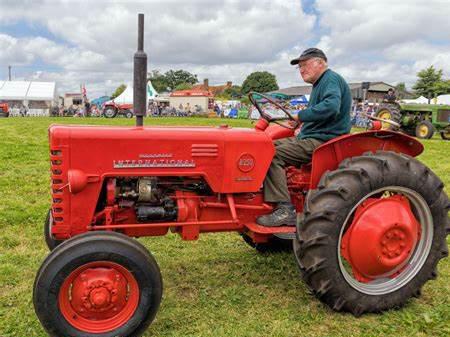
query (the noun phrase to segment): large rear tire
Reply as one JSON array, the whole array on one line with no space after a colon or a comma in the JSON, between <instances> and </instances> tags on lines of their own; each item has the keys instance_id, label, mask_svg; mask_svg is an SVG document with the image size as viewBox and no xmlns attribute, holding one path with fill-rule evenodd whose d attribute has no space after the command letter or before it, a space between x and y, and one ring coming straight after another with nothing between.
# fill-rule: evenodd
<instances>
[{"instance_id":1,"label":"large rear tire","mask_svg":"<svg viewBox=\"0 0 450 337\"><path fill-rule=\"evenodd\" d=\"M450 221L447 214L450 207L449 200L443 190L443 183L432 171L415 159L402 154L382 151L344 160L337 170L324 174L316 190L310 191L306 200L304 216L297 225L298 238L294 242L294 252L303 278L319 299L337 311L348 311L357 316L369 312L377 312L402 307L412 296L419 297L422 286L429 280L437 276L436 266L441 258L448 256L446 237L450 231Z\"/></svg>"},{"instance_id":2,"label":"large rear tire","mask_svg":"<svg viewBox=\"0 0 450 337\"><path fill-rule=\"evenodd\" d=\"M90 232L75 237L64 242L53 250L46 258L37 274L34 285L33 300L36 314L49 335L53 337L60 336L84 337L93 336L101 337L130 336L140 336L154 319L160 303L162 294L162 279L157 263L147 250L140 243L124 235L112 232Z\"/></svg>"},{"instance_id":3,"label":"large rear tire","mask_svg":"<svg viewBox=\"0 0 450 337\"><path fill-rule=\"evenodd\" d=\"M399 106L396 104L387 104L380 106L380 107L376 113L375 116L382 119L390 120L397 123L401 125L401 121L402 117ZM385 130L391 130L395 131L397 128L393 125L389 123L384 122L383 124L382 122L382 129Z\"/></svg>"}]
</instances>

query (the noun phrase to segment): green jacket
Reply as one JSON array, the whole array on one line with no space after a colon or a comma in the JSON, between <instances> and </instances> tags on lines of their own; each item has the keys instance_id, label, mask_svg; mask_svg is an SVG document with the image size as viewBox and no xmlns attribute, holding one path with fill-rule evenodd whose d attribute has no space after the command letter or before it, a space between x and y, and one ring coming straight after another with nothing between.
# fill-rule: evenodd
<instances>
[{"instance_id":1,"label":"green jacket","mask_svg":"<svg viewBox=\"0 0 450 337\"><path fill-rule=\"evenodd\" d=\"M324 141L327 141L341 135L349 133L351 128L350 113L352 100L349 86L341 76L328 68L314 84L309 100L308 107L304 110L299 110L298 113L299 120L304 123L298 136L301 139L312 138Z\"/></svg>"}]
</instances>

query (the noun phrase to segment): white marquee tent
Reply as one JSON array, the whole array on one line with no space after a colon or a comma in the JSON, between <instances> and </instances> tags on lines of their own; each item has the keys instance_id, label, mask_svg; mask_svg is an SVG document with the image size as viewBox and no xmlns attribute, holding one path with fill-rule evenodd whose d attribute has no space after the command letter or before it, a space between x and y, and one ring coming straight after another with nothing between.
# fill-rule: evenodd
<instances>
[{"instance_id":1,"label":"white marquee tent","mask_svg":"<svg viewBox=\"0 0 450 337\"><path fill-rule=\"evenodd\" d=\"M124 91L117 97L115 99L105 103L112 103L113 100L117 105L118 104L133 104L133 87L129 84ZM150 100L155 99L158 95L157 91L154 89L150 81L149 81L147 85L147 103L149 99Z\"/></svg>"},{"instance_id":2,"label":"white marquee tent","mask_svg":"<svg viewBox=\"0 0 450 337\"><path fill-rule=\"evenodd\" d=\"M450 95L448 94L444 95L441 95L436 97L436 104L449 104L450 106ZM433 100L432 100L433 102L435 101Z\"/></svg>"},{"instance_id":3,"label":"white marquee tent","mask_svg":"<svg viewBox=\"0 0 450 337\"><path fill-rule=\"evenodd\" d=\"M20 106L25 106L31 115L48 115L50 107L55 103L57 98L56 91L56 83L54 82L15 81L0 81L0 100L9 103L12 116L19 112Z\"/></svg>"},{"instance_id":4,"label":"white marquee tent","mask_svg":"<svg viewBox=\"0 0 450 337\"><path fill-rule=\"evenodd\" d=\"M400 100L403 102L409 104L415 104L417 103L422 104L426 104L428 103L428 99L423 96L421 96L415 99L406 99Z\"/></svg>"}]
</instances>

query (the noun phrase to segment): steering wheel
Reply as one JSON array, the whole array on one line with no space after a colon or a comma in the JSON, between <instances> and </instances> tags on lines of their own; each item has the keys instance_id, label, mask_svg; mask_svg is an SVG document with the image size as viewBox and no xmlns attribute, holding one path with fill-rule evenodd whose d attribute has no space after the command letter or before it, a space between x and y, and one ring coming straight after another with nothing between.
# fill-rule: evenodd
<instances>
[{"instance_id":1,"label":"steering wheel","mask_svg":"<svg viewBox=\"0 0 450 337\"><path fill-rule=\"evenodd\" d=\"M383 119L378 117L372 116L368 114L364 113L361 113L361 115L369 119L382 122L383 123L385 123L393 125L395 128L400 129L401 127L402 126L398 123L394 121L387 119Z\"/></svg>"},{"instance_id":2,"label":"steering wheel","mask_svg":"<svg viewBox=\"0 0 450 337\"><path fill-rule=\"evenodd\" d=\"M263 94L251 91L248 95L250 102L253 104L260 114L261 117L270 123L272 122L281 126L285 128L295 130L300 124L298 120L294 118L292 114L287 109L282 106L272 98ZM263 111L260 105L253 96L257 95L265 99L272 104L281 110L286 114L287 118L276 118L272 117ZM295 122L296 123L283 123L280 121L285 121L288 120Z\"/></svg>"}]
</instances>

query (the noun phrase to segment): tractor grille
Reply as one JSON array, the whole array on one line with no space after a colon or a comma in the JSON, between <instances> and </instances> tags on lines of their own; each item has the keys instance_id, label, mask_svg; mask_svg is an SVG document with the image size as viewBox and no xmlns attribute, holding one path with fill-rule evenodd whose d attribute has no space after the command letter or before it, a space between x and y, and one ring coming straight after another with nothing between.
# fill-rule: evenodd
<instances>
[{"instance_id":1,"label":"tractor grille","mask_svg":"<svg viewBox=\"0 0 450 337\"><path fill-rule=\"evenodd\" d=\"M193 157L217 157L218 155L218 145L216 144L192 144L191 149L192 158Z\"/></svg>"},{"instance_id":2,"label":"tractor grille","mask_svg":"<svg viewBox=\"0 0 450 337\"><path fill-rule=\"evenodd\" d=\"M438 110L437 119L438 122L449 123L450 123L450 110Z\"/></svg>"},{"instance_id":3,"label":"tractor grille","mask_svg":"<svg viewBox=\"0 0 450 337\"><path fill-rule=\"evenodd\" d=\"M53 218L55 230L60 231L64 228L65 212L66 205L64 201L64 194L67 189L67 183L68 183L64 177L65 167L63 159L63 149L51 149L50 154L51 168L52 208Z\"/></svg>"}]
</instances>

